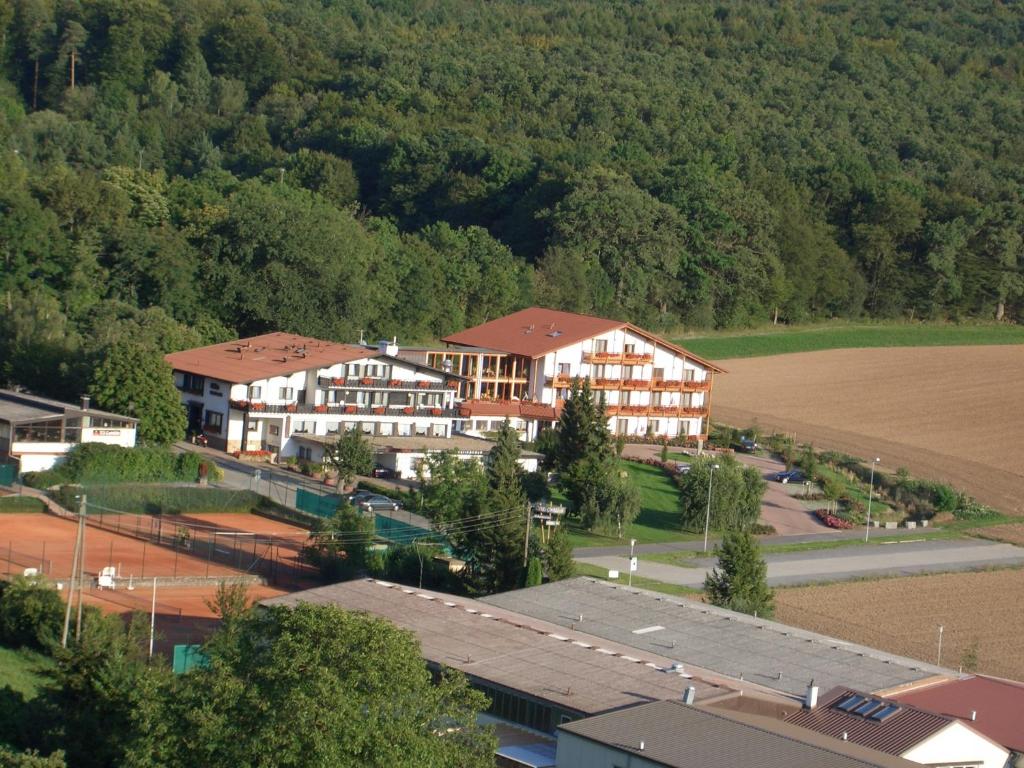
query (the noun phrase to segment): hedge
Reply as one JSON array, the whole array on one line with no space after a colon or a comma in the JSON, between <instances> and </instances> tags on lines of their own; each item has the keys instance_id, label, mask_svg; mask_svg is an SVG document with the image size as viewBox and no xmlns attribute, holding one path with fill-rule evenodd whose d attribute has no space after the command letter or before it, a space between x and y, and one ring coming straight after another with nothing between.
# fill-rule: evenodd
<instances>
[{"instance_id":1,"label":"hedge","mask_svg":"<svg viewBox=\"0 0 1024 768\"><path fill-rule=\"evenodd\" d=\"M93 443L75 445L68 453L64 461L49 471L25 473L24 482L31 487L48 488L56 485L79 484L144 483L169 482L196 482L200 477L200 467L205 464L208 480L222 479L223 473L214 463L195 453L174 453L168 448L151 446L130 448Z\"/></svg>"}]
</instances>

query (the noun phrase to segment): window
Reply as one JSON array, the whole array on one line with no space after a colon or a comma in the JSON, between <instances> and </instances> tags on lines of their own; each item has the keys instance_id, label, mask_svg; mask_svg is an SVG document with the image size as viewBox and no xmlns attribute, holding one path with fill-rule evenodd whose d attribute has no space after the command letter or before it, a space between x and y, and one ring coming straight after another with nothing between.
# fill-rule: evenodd
<instances>
[{"instance_id":1,"label":"window","mask_svg":"<svg viewBox=\"0 0 1024 768\"><path fill-rule=\"evenodd\" d=\"M209 390L211 395L219 397L223 397L223 393L219 384L220 383L212 382L209 385Z\"/></svg>"},{"instance_id":2,"label":"window","mask_svg":"<svg viewBox=\"0 0 1024 768\"><path fill-rule=\"evenodd\" d=\"M258 400L261 396L262 390L262 386L248 386L248 399L253 400Z\"/></svg>"},{"instance_id":3,"label":"window","mask_svg":"<svg viewBox=\"0 0 1024 768\"><path fill-rule=\"evenodd\" d=\"M635 344L624 344L624 354L635 354Z\"/></svg>"},{"instance_id":4,"label":"window","mask_svg":"<svg viewBox=\"0 0 1024 768\"><path fill-rule=\"evenodd\" d=\"M349 364L347 367L347 377L358 377L359 373L359 364Z\"/></svg>"},{"instance_id":5,"label":"window","mask_svg":"<svg viewBox=\"0 0 1024 768\"><path fill-rule=\"evenodd\" d=\"M340 422L327 422L326 429L328 434L338 434L340 427Z\"/></svg>"},{"instance_id":6,"label":"window","mask_svg":"<svg viewBox=\"0 0 1024 768\"><path fill-rule=\"evenodd\" d=\"M315 431L315 423L311 421L296 421L293 432L298 433L311 433Z\"/></svg>"},{"instance_id":7,"label":"window","mask_svg":"<svg viewBox=\"0 0 1024 768\"><path fill-rule=\"evenodd\" d=\"M559 375L564 376L569 376L571 372L571 363L560 363L558 366L558 371Z\"/></svg>"},{"instance_id":8,"label":"window","mask_svg":"<svg viewBox=\"0 0 1024 768\"><path fill-rule=\"evenodd\" d=\"M308 447L298 447L298 458L301 460L312 461L312 449Z\"/></svg>"},{"instance_id":9,"label":"window","mask_svg":"<svg viewBox=\"0 0 1024 768\"><path fill-rule=\"evenodd\" d=\"M217 433L221 432L223 425L223 413L211 411L207 410L205 415L204 430L208 432Z\"/></svg>"},{"instance_id":10,"label":"window","mask_svg":"<svg viewBox=\"0 0 1024 768\"><path fill-rule=\"evenodd\" d=\"M684 369L683 374L683 381L695 381L695 371L692 369Z\"/></svg>"},{"instance_id":11,"label":"window","mask_svg":"<svg viewBox=\"0 0 1024 768\"><path fill-rule=\"evenodd\" d=\"M660 391L656 391L652 393L652 400L651 404L654 406L661 406L666 404L663 400L665 393Z\"/></svg>"},{"instance_id":12,"label":"window","mask_svg":"<svg viewBox=\"0 0 1024 768\"><path fill-rule=\"evenodd\" d=\"M607 351L608 340L604 339L593 339L593 351L596 353L603 353Z\"/></svg>"},{"instance_id":13,"label":"window","mask_svg":"<svg viewBox=\"0 0 1024 768\"><path fill-rule=\"evenodd\" d=\"M269 434L272 436L280 436L280 426L273 424L269 426Z\"/></svg>"},{"instance_id":14,"label":"window","mask_svg":"<svg viewBox=\"0 0 1024 768\"><path fill-rule=\"evenodd\" d=\"M202 394L205 386L205 377L196 375L195 374L185 373L183 377L183 383L182 388L189 392L197 394Z\"/></svg>"},{"instance_id":15,"label":"window","mask_svg":"<svg viewBox=\"0 0 1024 768\"><path fill-rule=\"evenodd\" d=\"M279 399L286 400L290 400L294 399L294 388L288 387L281 387L279 390Z\"/></svg>"},{"instance_id":16,"label":"window","mask_svg":"<svg viewBox=\"0 0 1024 768\"><path fill-rule=\"evenodd\" d=\"M653 380L663 380L665 377L665 368L653 368Z\"/></svg>"},{"instance_id":17,"label":"window","mask_svg":"<svg viewBox=\"0 0 1024 768\"><path fill-rule=\"evenodd\" d=\"M327 401L331 404L335 404L343 401L342 392L338 390L329 390L327 393Z\"/></svg>"},{"instance_id":18,"label":"window","mask_svg":"<svg viewBox=\"0 0 1024 768\"><path fill-rule=\"evenodd\" d=\"M655 434L659 434L661 431L661 425L660 420L654 419L649 421L650 428Z\"/></svg>"},{"instance_id":19,"label":"window","mask_svg":"<svg viewBox=\"0 0 1024 768\"><path fill-rule=\"evenodd\" d=\"M254 421L249 421L248 426L248 432L257 432L259 428L259 422L252 420Z\"/></svg>"}]
</instances>

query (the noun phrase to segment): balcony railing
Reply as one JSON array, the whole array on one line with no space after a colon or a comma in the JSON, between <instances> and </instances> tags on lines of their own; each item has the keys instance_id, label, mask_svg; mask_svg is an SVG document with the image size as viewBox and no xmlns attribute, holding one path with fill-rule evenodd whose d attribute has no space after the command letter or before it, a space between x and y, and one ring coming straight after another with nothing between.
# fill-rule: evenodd
<instances>
[{"instance_id":1,"label":"balcony railing","mask_svg":"<svg viewBox=\"0 0 1024 768\"><path fill-rule=\"evenodd\" d=\"M701 407L658 406L644 405L611 405L606 407L606 413L610 415L637 416L678 417L701 416L707 415L707 410Z\"/></svg>"},{"instance_id":2,"label":"balcony railing","mask_svg":"<svg viewBox=\"0 0 1024 768\"><path fill-rule=\"evenodd\" d=\"M246 411L254 415L305 414L344 416L358 415L434 417L452 417L457 415L457 409L437 406L413 406L403 405L365 406L338 404L324 405L297 404L273 405L257 402L241 401L230 401L231 409Z\"/></svg>"},{"instance_id":3,"label":"balcony railing","mask_svg":"<svg viewBox=\"0 0 1024 768\"><path fill-rule=\"evenodd\" d=\"M590 352L583 355L583 362L599 364L614 364L637 365L649 364L653 362L653 354L637 353L613 352Z\"/></svg>"},{"instance_id":4,"label":"balcony railing","mask_svg":"<svg viewBox=\"0 0 1024 768\"><path fill-rule=\"evenodd\" d=\"M318 377L318 386L329 389L380 389L426 391L441 391L457 388L458 382L453 379L446 383L423 380L391 379L386 379L378 377Z\"/></svg>"}]
</instances>

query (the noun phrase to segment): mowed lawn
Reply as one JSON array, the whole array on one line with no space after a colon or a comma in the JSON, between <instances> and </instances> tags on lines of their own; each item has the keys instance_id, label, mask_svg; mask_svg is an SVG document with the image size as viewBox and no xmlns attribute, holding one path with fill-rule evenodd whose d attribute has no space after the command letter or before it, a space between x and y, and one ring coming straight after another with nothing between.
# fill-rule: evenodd
<instances>
[{"instance_id":1,"label":"mowed lawn","mask_svg":"<svg viewBox=\"0 0 1024 768\"><path fill-rule=\"evenodd\" d=\"M34 698L45 681L42 672L53 666L54 662L48 657L31 650L23 649L12 649L0 646L0 688L9 687L27 699Z\"/></svg>"},{"instance_id":2,"label":"mowed lawn","mask_svg":"<svg viewBox=\"0 0 1024 768\"><path fill-rule=\"evenodd\" d=\"M974 324L962 325L935 323L877 323L866 324L829 323L816 325L762 329L691 337L677 337L672 340L696 354L713 360L733 358L763 356L846 348L910 347L1012 344L1024 344L1024 326L1005 324Z\"/></svg>"},{"instance_id":3,"label":"mowed lawn","mask_svg":"<svg viewBox=\"0 0 1024 768\"><path fill-rule=\"evenodd\" d=\"M695 534L680 529L680 500L678 488L672 479L659 468L629 461L620 461L621 465L639 491L641 510L636 520L624 529L622 538L603 536L570 528L570 538L574 547L603 546L618 544L628 544L631 537L639 543L655 543L696 539Z\"/></svg>"}]
</instances>

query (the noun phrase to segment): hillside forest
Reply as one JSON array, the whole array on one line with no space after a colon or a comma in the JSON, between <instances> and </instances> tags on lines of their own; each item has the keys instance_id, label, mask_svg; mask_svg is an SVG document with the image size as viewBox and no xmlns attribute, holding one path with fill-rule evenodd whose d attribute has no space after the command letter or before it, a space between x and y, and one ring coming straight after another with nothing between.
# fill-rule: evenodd
<instances>
[{"instance_id":1,"label":"hillside forest","mask_svg":"<svg viewBox=\"0 0 1024 768\"><path fill-rule=\"evenodd\" d=\"M0 0L0 381L72 398L113 344L128 343L163 352L275 328L347 341L398 335L400 343L432 339L532 303L628 319L654 330L734 327L825 318L1024 319L1024 130L1024 5L996 0L780 0L776 2L491 0Z\"/></svg>"}]
</instances>

